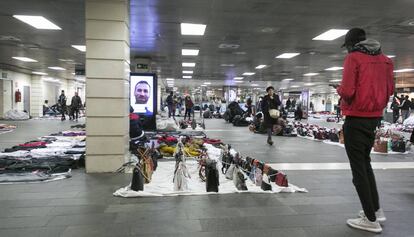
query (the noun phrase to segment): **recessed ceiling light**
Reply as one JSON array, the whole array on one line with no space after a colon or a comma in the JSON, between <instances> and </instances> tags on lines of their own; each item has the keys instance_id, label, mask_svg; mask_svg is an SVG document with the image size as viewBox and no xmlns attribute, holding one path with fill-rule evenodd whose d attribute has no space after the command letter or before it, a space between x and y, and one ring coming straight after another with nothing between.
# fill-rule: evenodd
<instances>
[{"instance_id":1,"label":"recessed ceiling light","mask_svg":"<svg viewBox=\"0 0 414 237\"><path fill-rule=\"evenodd\" d=\"M187 71L185 70L181 72L184 74L193 74L193 71Z\"/></svg>"},{"instance_id":2,"label":"recessed ceiling light","mask_svg":"<svg viewBox=\"0 0 414 237\"><path fill-rule=\"evenodd\" d=\"M235 77L232 79L237 80L241 80L245 78L243 77Z\"/></svg>"},{"instance_id":3,"label":"recessed ceiling light","mask_svg":"<svg viewBox=\"0 0 414 237\"><path fill-rule=\"evenodd\" d=\"M246 72L242 74L245 76L250 76L256 74L253 72Z\"/></svg>"},{"instance_id":4,"label":"recessed ceiling light","mask_svg":"<svg viewBox=\"0 0 414 237\"><path fill-rule=\"evenodd\" d=\"M280 90L284 90L288 88L282 87L281 86Z\"/></svg>"},{"instance_id":5,"label":"recessed ceiling light","mask_svg":"<svg viewBox=\"0 0 414 237\"><path fill-rule=\"evenodd\" d=\"M196 63L183 62L182 65L184 67L195 67Z\"/></svg>"},{"instance_id":6,"label":"recessed ceiling light","mask_svg":"<svg viewBox=\"0 0 414 237\"><path fill-rule=\"evenodd\" d=\"M295 79L291 78L287 78L285 79L281 80L283 81L293 81Z\"/></svg>"},{"instance_id":7,"label":"recessed ceiling light","mask_svg":"<svg viewBox=\"0 0 414 237\"><path fill-rule=\"evenodd\" d=\"M319 35L312 39L312 40L316 40L331 41L336 39L346 34L349 30L343 29L331 29Z\"/></svg>"},{"instance_id":8,"label":"recessed ceiling light","mask_svg":"<svg viewBox=\"0 0 414 237\"><path fill-rule=\"evenodd\" d=\"M266 67L268 65L259 65L255 68L258 69L262 69Z\"/></svg>"},{"instance_id":9,"label":"recessed ceiling light","mask_svg":"<svg viewBox=\"0 0 414 237\"><path fill-rule=\"evenodd\" d=\"M339 79L332 79L334 80L330 80L330 82L341 82L343 80Z\"/></svg>"},{"instance_id":10,"label":"recessed ceiling light","mask_svg":"<svg viewBox=\"0 0 414 237\"><path fill-rule=\"evenodd\" d=\"M72 47L82 52L85 52L86 50L86 46L84 45L72 45Z\"/></svg>"},{"instance_id":11,"label":"recessed ceiling light","mask_svg":"<svg viewBox=\"0 0 414 237\"><path fill-rule=\"evenodd\" d=\"M395 58L397 56L393 55L385 55L389 58Z\"/></svg>"},{"instance_id":12,"label":"recessed ceiling light","mask_svg":"<svg viewBox=\"0 0 414 237\"><path fill-rule=\"evenodd\" d=\"M25 62L37 62L39 61L30 58L24 57L11 57L14 59Z\"/></svg>"},{"instance_id":13,"label":"recessed ceiling light","mask_svg":"<svg viewBox=\"0 0 414 237\"><path fill-rule=\"evenodd\" d=\"M20 15L13 15L13 17L27 24L28 24L37 29L57 30L61 30L61 28L47 19L42 16L38 16Z\"/></svg>"},{"instance_id":14,"label":"recessed ceiling light","mask_svg":"<svg viewBox=\"0 0 414 237\"><path fill-rule=\"evenodd\" d=\"M49 75L47 73L34 71L33 70L32 74L39 75Z\"/></svg>"},{"instance_id":15,"label":"recessed ceiling light","mask_svg":"<svg viewBox=\"0 0 414 237\"><path fill-rule=\"evenodd\" d=\"M236 83L243 83L243 81L233 81Z\"/></svg>"},{"instance_id":16,"label":"recessed ceiling light","mask_svg":"<svg viewBox=\"0 0 414 237\"><path fill-rule=\"evenodd\" d=\"M292 86L290 87L292 88L299 88L301 86L294 85Z\"/></svg>"},{"instance_id":17,"label":"recessed ceiling light","mask_svg":"<svg viewBox=\"0 0 414 237\"><path fill-rule=\"evenodd\" d=\"M205 85L210 85L212 83L210 82L204 82Z\"/></svg>"},{"instance_id":18,"label":"recessed ceiling light","mask_svg":"<svg viewBox=\"0 0 414 237\"><path fill-rule=\"evenodd\" d=\"M303 76L315 76L320 74L318 73L305 73L307 74L303 74Z\"/></svg>"},{"instance_id":19,"label":"recessed ceiling light","mask_svg":"<svg viewBox=\"0 0 414 237\"><path fill-rule=\"evenodd\" d=\"M75 60L69 59L59 59L59 61L66 62L72 62Z\"/></svg>"},{"instance_id":20,"label":"recessed ceiling light","mask_svg":"<svg viewBox=\"0 0 414 237\"><path fill-rule=\"evenodd\" d=\"M259 86L259 84L251 84L251 86Z\"/></svg>"},{"instance_id":21,"label":"recessed ceiling light","mask_svg":"<svg viewBox=\"0 0 414 237\"><path fill-rule=\"evenodd\" d=\"M394 70L394 72L409 72L414 71L414 69L412 68L406 68L404 69Z\"/></svg>"},{"instance_id":22,"label":"recessed ceiling light","mask_svg":"<svg viewBox=\"0 0 414 237\"><path fill-rule=\"evenodd\" d=\"M54 70L63 71L67 69L60 67L55 66L51 67L47 67L50 69Z\"/></svg>"},{"instance_id":23,"label":"recessed ceiling light","mask_svg":"<svg viewBox=\"0 0 414 237\"><path fill-rule=\"evenodd\" d=\"M308 86L312 86L316 84L312 83L306 83L303 85Z\"/></svg>"},{"instance_id":24,"label":"recessed ceiling light","mask_svg":"<svg viewBox=\"0 0 414 237\"><path fill-rule=\"evenodd\" d=\"M343 70L343 67L329 67L331 68L327 68L324 70L329 71L334 71Z\"/></svg>"},{"instance_id":25,"label":"recessed ceiling light","mask_svg":"<svg viewBox=\"0 0 414 237\"><path fill-rule=\"evenodd\" d=\"M203 84L204 85L200 85L203 87L207 87L207 85Z\"/></svg>"},{"instance_id":26,"label":"recessed ceiling light","mask_svg":"<svg viewBox=\"0 0 414 237\"><path fill-rule=\"evenodd\" d=\"M233 67L236 65L232 64L222 64L219 66L226 67Z\"/></svg>"},{"instance_id":27,"label":"recessed ceiling light","mask_svg":"<svg viewBox=\"0 0 414 237\"><path fill-rule=\"evenodd\" d=\"M281 59L289 59L297 56L301 54L299 53L284 53L282 54L277 56L276 58Z\"/></svg>"},{"instance_id":28,"label":"recessed ceiling light","mask_svg":"<svg viewBox=\"0 0 414 237\"><path fill-rule=\"evenodd\" d=\"M182 55L185 56L197 56L199 54L199 50L197 49L182 49Z\"/></svg>"},{"instance_id":29,"label":"recessed ceiling light","mask_svg":"<svg viewBox=\"0 0 414 237\"><path fill-rule=\"evenodd\" d=\"M191 79L193 77L191 76L183 76L183 79Z\"/></svg>"},{"instance_id":30,"label":"recessed ceiling light","mask_svg":"<svg viewBox=\"0 0 414 237\"><path fill-rule=\"evenodd\" d=\"M183 23L181 23L181 24L181 34L184 35L204 35L206 27L206 25L202 24Z\"/></svg>"},{"instance_id":31,"label":"recessed ceiling light","mask_svg":"<svg viewBox=\"0 0 414 237\"><path fill-rule=\"evenodd\" d=\"M172 78L166 78L167 81L174 81L176 79Z\"/></svg>"}]
</instances>

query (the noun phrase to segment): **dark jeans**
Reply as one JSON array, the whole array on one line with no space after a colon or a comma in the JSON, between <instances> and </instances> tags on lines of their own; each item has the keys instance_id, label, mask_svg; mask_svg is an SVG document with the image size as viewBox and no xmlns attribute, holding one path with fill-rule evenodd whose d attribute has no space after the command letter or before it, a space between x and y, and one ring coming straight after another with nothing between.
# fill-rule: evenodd
<instances>
[{"instance_id":1,"label":"dark jeans","mask_svg":"<svg viewBox=\"0 0 414 237\"><path fill-rule=\"evenodd\" d=\"M192 109L190 108L186 108L185 110L184 121L186 118L188 114L188 118L191 119L191 113Z\"/></svg>"},{"instance_id":2,"label":"dark jeans","mask_svg":"<svg viewBox=\"0 0 414 237\"><path fill-rule=\"evenodd\" d=\"M62 106L61 108L62 120L65 120L66 119L65 114L66 110L66 106Z\"/></svg>"},{"instance_id":3,"label":"dark jeans","mask_svg":"<svg viewBox=\"0 0 414 237\"><path fill-rule=\"evenodd\" d=\"M79 114L79 109L78 108L74 108L72 114L73 112L73 119L74 119L78 120Z\"/></svg>"},{"instance_id":4,"label":"dark jeans","mask_svg":"<svg viewBox=\"0 0 414 237\"><path fill-rule=\"evenodd\" d=\"M357 192L365 214L370 221L375 221L376 219L375 213L380 207L379 198L374 173L371 166L371 160L370 155L375 139L375 131L379 118L365 118L351 117L347 116L343 125L345 148L349 159L353 177L353 183Z\"/></svg>"},{"instance_id":5,"label":"dark jeans","mask_svg":"<svg viewBox=\"0 0 414 237\"><path fill-rule=\"evenodd\" d=\"M397 122L400 115L399 114L399 110L393 110L393 123L396 123Z\"/></svg>"},{"instance_id":6,"label":"dark jeans","mask_svg":"<svg viewBox=\"0 0 414 237\"><path fill-rule=\"evenodd\" d=\"M267 130L268 140L272 140L272 130L274 129L270 128L267 128Z\"/></svg>"},{"instance_id":7,"label":"dark jeans","mask_svg":"<svg viewBox=\"0 0 414 237\"><path fill-rule=\"evenodd\" d=\"M173 105L168 105L168 116L170 119L171 115L174 119L175 117L175 108L174 110Z\"/></svg>"}]
</instances>

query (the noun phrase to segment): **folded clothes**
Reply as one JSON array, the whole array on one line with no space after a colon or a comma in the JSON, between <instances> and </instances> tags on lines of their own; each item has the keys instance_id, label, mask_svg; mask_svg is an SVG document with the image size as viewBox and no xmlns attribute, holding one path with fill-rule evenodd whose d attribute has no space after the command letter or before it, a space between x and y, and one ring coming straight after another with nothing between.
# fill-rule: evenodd
<instances>
[{"instance_id":1,"label":"folded clothes","mask_svg":"<svg viewBox=\"0 0 414 237\"><path fill-rule=\"evenodd\" d=\"M28 142L23 144L19 144L18 146L25 147L41 147L46 146L47 143L43 141L37 141L33 142Z\"/></svg>"},{"instance_id":2,"label":"folded clothes","mask_svg":"<svg viewBox=\"0 0 414 237\"><path fill-rule=\"evenodd\" d=\"M22 183L30 183L54 181L72 177L71 176L71 170L68 170L68 171L61 173L50 174L45 172L41 172L37 171L33 172L8 172L0 173L0 184Z\"/></svg>"}]
</instances>

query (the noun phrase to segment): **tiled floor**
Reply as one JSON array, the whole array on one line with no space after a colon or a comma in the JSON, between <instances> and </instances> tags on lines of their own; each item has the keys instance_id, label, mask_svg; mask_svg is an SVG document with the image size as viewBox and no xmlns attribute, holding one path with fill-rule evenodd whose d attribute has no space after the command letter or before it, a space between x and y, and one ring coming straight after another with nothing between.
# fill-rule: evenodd
<instances>
[{"instance_id":1,"label":"tiled floor","mask_svg":"<svg viewBox=\"0 0 414 237\"><path fill-rule=\"evenodd\" d=\"M361 206L353 187L349 170L306 170L302 171L292 170L286 171L291 182L308 189L310 193L280 194L239 194L196 196L136 198L126 199L112 196L113 191L129 182L130 174L86 174L81 170L77 170L72 179L42 184L0 185L0 236L43 236L88 236L177 236L204 237L208 236L243 237L279 236L294 237L310 236L345 237L374 236L374 234L351 229L345 225L345 220L356 215ZM347 162L345 152L342 148L297 138L276 138L276 147L265 146L265 137L249 133L246 128L235 128L227 124L222 120L207 120L207 130L226 130L208 132L211 137L221 138L230 143L244 155L250 155L274 163L298 163ZM384 226L382 236L403 237L414 236L414 169L399 169L397 170L375 170L382 203L388 219ZM20 121L18 130L12 133L0 135L0 144L3 148L15 143L29 140L38 136L69 128L69 122L49 121ZM390 161L413 161L413 157L409 155L397 157L374 156L373 160L379 162Z\"/></svg>"}]
</instances>

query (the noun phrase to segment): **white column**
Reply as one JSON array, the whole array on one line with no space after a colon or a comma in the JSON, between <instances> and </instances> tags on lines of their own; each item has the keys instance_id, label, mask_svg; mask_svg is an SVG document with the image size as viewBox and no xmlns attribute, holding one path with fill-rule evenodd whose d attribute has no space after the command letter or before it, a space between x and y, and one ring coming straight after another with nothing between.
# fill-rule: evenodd
<instances>
[{"instance_id":1,"label":"white column","mask_svg":"<svg viewBox=\"0 0 414 237\"><path fill-rule=\"evenodd\" d=\"M33 75L31 79L30 98L30 115L33 117L39 117L43 116L43 106L44 100L43 85L43 81L41 77L42 76L39 76Z\"/></svg>"},{"instance_id":2,"label":"white column","mask_svg":"<svg viewBox=\"0 0 414 237\"><path fill-rule=\"evenodd\" d=\"M88 173L95 172L113 172L122 165L128 152L129 140L129 92L130 53L129 34L129 0L86 0L86 76L87 126L86 170Z\"/></svg>"}]
</instances>

